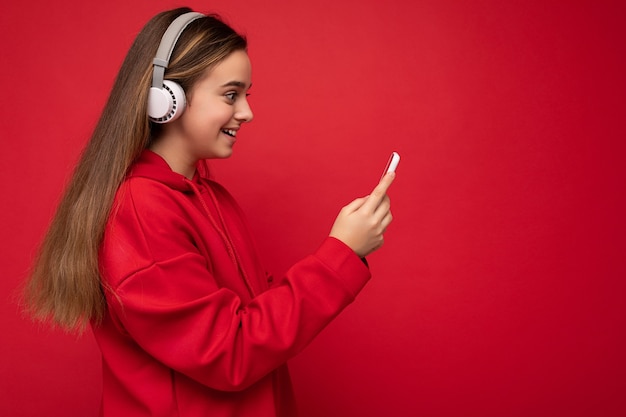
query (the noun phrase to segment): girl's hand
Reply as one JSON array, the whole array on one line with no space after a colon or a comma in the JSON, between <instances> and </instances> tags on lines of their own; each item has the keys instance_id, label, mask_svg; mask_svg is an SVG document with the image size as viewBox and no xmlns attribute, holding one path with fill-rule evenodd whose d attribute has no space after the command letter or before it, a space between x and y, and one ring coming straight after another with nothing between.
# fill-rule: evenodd
<instances>
[{"instance_id":1,"label":"girl's hand","mask_svg":"<svg viewBox=\"0 0 626 417\"><path fill-rule=\"evenodd\" d=\"M389 197L385 194L395 177L395 173L389 173L384 176L369 196L357 199L342 208L333 225L330 235L346 244L360 257L364 257L381 247L384 241L383 234L392 220Z\"/></svg>"}]
</instances>

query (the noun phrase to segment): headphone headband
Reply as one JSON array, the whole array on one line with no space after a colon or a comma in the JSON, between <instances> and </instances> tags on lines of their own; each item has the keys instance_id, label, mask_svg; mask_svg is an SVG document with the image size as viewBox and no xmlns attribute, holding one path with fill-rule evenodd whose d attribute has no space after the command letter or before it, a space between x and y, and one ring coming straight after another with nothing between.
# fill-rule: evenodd
<instances>
[{"instance_id":1,"label":"headphone headband","mask_svg":"<svg viewBox=\"0 0 626 417\"><path fill-rule=\"evenodd\" d=\"M163 85L164 75L165 70L168 66L171 55L178 39L187 26L194 21L205 16L204 14L196 12L188 12L177 17L170 25L163 36L155 57L153 61L153 69L152 86L161 89Z\"/></svg>"}]
</instances>

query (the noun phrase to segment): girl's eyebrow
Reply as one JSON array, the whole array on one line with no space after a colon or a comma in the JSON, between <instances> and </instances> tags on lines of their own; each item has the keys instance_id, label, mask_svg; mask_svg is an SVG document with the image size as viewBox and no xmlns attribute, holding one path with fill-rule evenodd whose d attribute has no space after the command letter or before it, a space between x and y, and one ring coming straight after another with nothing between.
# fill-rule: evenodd
<instances>
[{"instance_id":1,"label":"girl's eyebrow","mask_svg":"<svg viewBox=\"0 0 626 417\"><path fill-rule=\"evenodd\" d=\"M235 81L230 81L222 85L222 87L227 87L231 86L238 87L244 89L246 88L246 84L243 82L233 80ZM251 84L250 84L249 88L253 85Z\"/></svg>"}]
</instances>

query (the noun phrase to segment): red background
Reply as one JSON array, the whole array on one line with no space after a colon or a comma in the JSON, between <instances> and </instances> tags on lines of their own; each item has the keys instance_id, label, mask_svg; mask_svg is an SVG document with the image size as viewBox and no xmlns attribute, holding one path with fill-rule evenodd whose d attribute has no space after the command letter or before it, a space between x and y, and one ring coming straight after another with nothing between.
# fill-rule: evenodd
<instances>
[{"instance_id":1,"label":"red background","mask_svg":"<svg viewBox=\"0 0 626 417\"><path fill-rule=\"evenodd\" d=\"M291 364L303 416L626 416L625 195L624 190L626 33L622 1L319 1L187 1L201 11L216 11L249 37L254 70L251 101L256 119L241 132L234 158L214 164L215 176L231 190L248 214L268 267L278 274L314 249L329 229L340 206L372 189L391 150L399 151L403 157L391 195L395 219L382 250L370 257L374 278L358 299ZM33 325L21 315L14 297L76 159L96 121L126 50L143 24L158 11L180 5L174 1L67 1L8 2L0 15L2 40L1 195L0 416L97 416L100 385L99 353L90 333L80 339Z\"/></svg>"}]
</instances>

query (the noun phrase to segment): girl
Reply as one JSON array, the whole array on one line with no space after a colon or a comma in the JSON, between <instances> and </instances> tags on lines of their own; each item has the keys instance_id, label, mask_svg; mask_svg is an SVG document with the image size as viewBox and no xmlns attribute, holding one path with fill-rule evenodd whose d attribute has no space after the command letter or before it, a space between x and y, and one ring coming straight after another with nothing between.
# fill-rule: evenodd
<instances>
[{"instance_id":1,"label":"girl","mask_svg":"<svg viewBox=\"0 0 626 417\"><path fill-rule=\"evenodd\" d=\"M207 177L206 159L230 157L240 128L254 117L246 98L251 84L251 68L245 39L217 18L183 8L158 14L142 29L126 57L99 122L83 154L42 245L25 294L34 318L53 321L69 330L81 330L90 322L103 356L103 385L102 416L296 416L286 361L304 348L358 293L371 276L363 258L382 245L382 234L392 220L386 191L394 177L389 173L368 197L357 199L341 210L328 237L315 253L294 265L280 282L273 283L259 262L240 209L224 188Z\"/></svg>"}]
</instances>

